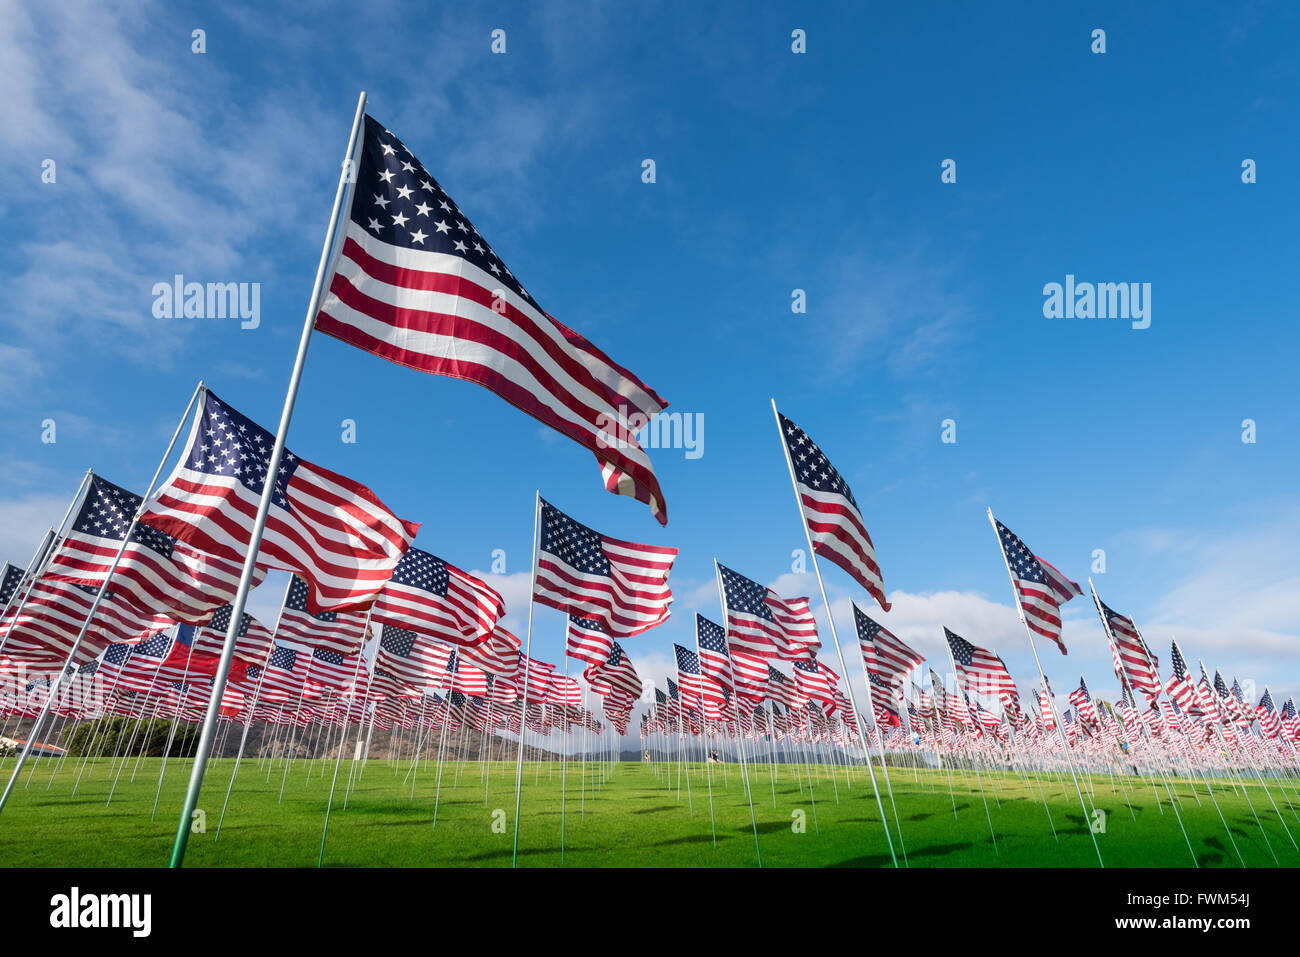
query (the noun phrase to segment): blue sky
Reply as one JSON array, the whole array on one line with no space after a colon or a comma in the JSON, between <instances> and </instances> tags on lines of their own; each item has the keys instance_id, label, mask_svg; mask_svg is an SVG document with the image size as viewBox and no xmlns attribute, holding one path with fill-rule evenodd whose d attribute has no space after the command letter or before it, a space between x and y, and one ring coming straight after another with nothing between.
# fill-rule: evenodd
<instances>
[{"instance_id":1,"label":"blue sky","mask_svg":"<svg viewBox=\"0 0 1300 957\"><path fill-rule=\"evenodd\" d=\"M113 17L94 5L58 4L38 15L9 2L0 56L12 85L0 106L0 195L6 232L0 263L9 306L0 317L0 558L23 562L88 468L142 491L197 379L270 428L278 416L358 91L433 172L543 306L642 376L679 411L704 416L704 455L652 451L671 517L661 530L643 505L603 492L593 457L477 387L401 369L322 336L313 342L289 444L296 453L367 482L400 516L424 522L418 544L463 567L488 572L494 548L505 550L509 624L524 626L534 489L582 521L618 537L679 546L673 620L627 647L644 676L664 675L674 640L690 644L692 612L718 617L712 558L790 594L816 595L814 579L791 572L792 550L805 546L767 399L811 433L851 482L872 532L895 610L879 619L946 669L941 624L1001 653L1026 689L1036 674L985 508L1080 583L1100 548L1107 556L1096 586L1109 605L1133 616L1166 666L1171 635L1195 658L1282 696L1300 692L1296 394L1297 110L1296 10L1286 5L1023 5L874 8L761 4L477 4L464 12L394 4L297 4L292 14L143 3ZM178 273L193 281L261 283L261 324L154 318L151 288ZM1081 281L1151 283L1151 328L1116 320L1044 319L1043 287L1072 273ZM1068 657L1043 649L1048 675L1063 692L1085 674L1095 694L1115 694L1105 639L1088 602L1068 606ZM537 609L534 653L559 661L564 619ZM848 599L867 596L829 564L825 579L844 629ZM282 586L273 576L251 607L272 622ZM807 291L807 315L791 314L793 289ZM791 53L791 30L806 30L807 54ZM491 54L491 31L506 30L507 53ZM1241 183L1243 159L1257 161L1258 183ZM940 163L956 160L957 183L940 183ZM191 53L191 30L206 30L206 53ZM957 443L940 442L942 420L956 421ZM358 442L341 442L343 419L356 420ZM1106 30L1106 53L1091 53L1093 29ZM657 182L641 182L643 159L655 159ZM44 419L56 421L57 442L40 442ZM43 160L56 161L57 182L41 183ZM1245 418L1256 421L1257 442L1241 442Z\"/></svg>"}]
</instances>

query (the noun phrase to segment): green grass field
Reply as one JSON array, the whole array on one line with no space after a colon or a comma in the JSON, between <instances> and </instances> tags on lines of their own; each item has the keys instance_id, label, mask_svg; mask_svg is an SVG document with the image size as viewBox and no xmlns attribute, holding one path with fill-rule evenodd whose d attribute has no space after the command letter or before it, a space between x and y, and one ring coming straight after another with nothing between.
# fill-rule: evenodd
<instances>
[{"instance_id":1,"label":"green grass field","mask_svg":"<svg viewBox=\"0 0 1300 957\"><path fill-rule=\"evenodd\" d=\"M605 783L594 786L592 764L582 785L579 766L570 764L565 799L565 855L560 860L562 767L557 763L525 765L519 853L520 866L755 866L754 833L739 766L712 767L715 849L704 766L697 764L682 768L680 797L677 765L619 764ZM371 759L343 809L349 764L343 763L323 860L325 866L510 866L514 805L514 764L447 766L434 825L436 762L421 763L411 782L411 763ZM947 771L892 769L893 786L910 866L1096 866L1093 844L1071 784L1043 774L1037 785L1014 775L983 775L996 850L975 776L954 775L951 797ZM26 770L0 821L0 864L7 866L160 866L166 863L190 762L173 759L168 766L156 821L150 821L161 758L126 765L111 803L105 806L113 776L106 757L89 768L73 796L77 768L71 758L51 780L52 763L38 762L30 779ZM186 866L316 866L333 764L295 760L286 779L283 761L244 760L219 840L217 823L233 760L212 761L198 805L206 814L206 832L191 836ZM891 863L865 769L777 767L774 784L767 764L750 767L763 866L887 866ZM1191 866L1192 856L1162 787L1160 805L1148 780L1097 776L1092 779L1096 807L1105 813L1105 832L1096 836L1108 866ZM1282 866L1300 866L1300 857L1263 787L1247 788L1262 830L1241 790L1221 781L1214 791L1240 853L1250 867L1274 865L1264 834ZM1177 782L1182 815L1200 866L1238 866L1237 857L1203 783ZM1294 782L1273 782L1270 790L1291 832L1300 841L1300 795ZM1046 797L1058 838L1054 839L1038 784ZM802 811L807 830L798 833L795 811ZM7 779L13 758L0 769Z\"/></svg>"}]
</instances>

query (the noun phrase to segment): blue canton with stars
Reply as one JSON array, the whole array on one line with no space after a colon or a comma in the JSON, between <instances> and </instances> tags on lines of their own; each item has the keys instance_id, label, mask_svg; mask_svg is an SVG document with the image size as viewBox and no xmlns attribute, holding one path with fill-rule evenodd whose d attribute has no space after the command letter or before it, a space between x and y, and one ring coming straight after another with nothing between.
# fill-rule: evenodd
<instances>
[{"instance_id":1,"label":"blue canton with stars","mask_svg":"<svg viewBox=\"0 0 1300 957\"><path fill-rule=\"evenodd\" d=\"M230 626L233 608L232 604L226 604L214 612L212 617L206 627L221 633L223 639ZM242 615L240 626L236 635L236 639L246 636L251 618L248 613Z\"/></svg>"},{"instance_id":2,"label":"blue canton with stars","mask_svg":"<svg viewBox=\"0 0 1300 957\"><path fill-rule=\"evenodd\" d=\"M279 668L284 670L291 671L295 668L297 660L297 652L293 649L276 644L268 662L268 666Z\"/></svg>"},{"instance_id":3,"label":"blue canton with stars","mask_svg":"<svg viewBox=\"0 0 1300 957\"><path fill-rule=\"evenodd\" d=\"M332 623L337 622L338 617L336 612L329 612L314 614L308 612L306 603L309 592L309 587L304 579L293 574L285 602L285 608L311 615L312 618L325 623Z\"/></svg>"},{"instance_id":4,"label":"blue canton with stars","mask_svg":"<svg viewBox=\"0 0 1300 957\"><path fill-rule=\"evenodd\" d=\"M576 521L549 504L542 501L541 550L553 555L565 564L584 574L610 576L609 561L603 550L603 543L600 534Z\"/></svg>"},{"instance_id":5,"label":"blue canton with stars","mask_svg":"<svg viewBox=\"0 0 1300 957\"><path fill-rule=\"evenodd\" d=\"M725 640L725 634L721 626L697 613L697 641L701 651L709 651L724 656L728 656Z\"/></svg>"},{"instance_id":6,"label":"blue canton with stars","mask_svg":"<svg viewBox=\"0 0 1300 957\"><path fill-rule=\"evenodd\" d=\"M996 525L998 534L1003 547L1005 556L1013 571L1018 578L1040 584L1046 584L1048 580L1045 572L1038 560L1019 538L999 521Z\"/></svg>"},{"instance_id":7,"label":"blue canton with stars","mask_svg":"<svg viewBox=\"0 0 1300 957\"><path fill-rule=\"evenodd\" d=\"M444 597L448 594L449 576L446 562L427 552L412 547L405 553L396 566L392 579L393 583L418 589Z\"/></svg>"},{"instance_id":8,"label":"blue canton with stars","mask_svg":"<svg viewBox=\"0 0 1300 957\"><path fill-rule=\"evenodd\" d=\"M24 576L24 569L17 566L7 564L2 577L0 577L0 606L7 605L13 599Z\"/></svg>"},{"instance_id":9,"label":"blue canton with stars","mask_svg":"<svg viewBox=\"0 0 1300 957\"><path fill-rule=\"evenodd\" d=\"M883 629L880 625L860 610L855 602L853 606L855 624L859 640L874 643L880 633Z\"/></svg>"},{"instance_id":10,"label":"blue canton with stars","mask_svg":"<svg viewBox=\"0 0 1300 957\"><path fill-rule=\"evenodd\" d=\"M135 646L131 654L161 659L167 656L172 644L171 636L164 632L147 639Z\"/></svg>"},{"instance_id":11,"label":"blue canton with stars","mask_svg":"<svg viewBox=\"0 0 1300 957\"><path fill-rule=\"evenodd\" d=\"M410 657L418 637L415 632L389 625L385 625L381 633L380 646L383 650L404 658Z\"/></svg>"},{"instance_id":12,"label":"blue canton with stars","mask_svg":"<svg viewBox=\"0 0 1300 957\"><path fill-rule=\"evenodd\" d=\"M676 660L678 670L685 674L700 674L700 667L698 657L695 653L679 645L674 644L674 649Z\"/></svg>"},{"instance_id":13,"label":"blue canton with stars","mask_svg":"<svg viewBox=\"0 0 1300 957\"><path fill-rule=\"evenodd\" d=\"M361 229L385 243L407 249L455 256L492 275L505 287L541 311L540 307L436 180L402 142L373 118L367 114L350 218Z\"/></svg>"},{"instance_id":14,"label":"blue canton with stars","mask_svg":"<svg viewBox=\"0 0 1300 957\"><path fill-rule=\"evenodd\" d=\"M1175 643L1171 643L1171 664L1174 676L1178 680L1183 680L1188 677L1186 663L1181 651Z\"/></svg>"},{"instance_id":15,"label":"blue canton with stars","mask_svg":"<svg viewBox=\"0 0 1300 957\"><path fill-rule=\"evenodd\" d=\"M235 476L246 489L260 498L266 478L275 436L206 391L198 429L189 451L186 468L214 476ZM272 503L283 510L290 510L287 487L301 461L286 448L283 452L273 492Z\"/></svg>"},{"instance_id":16,"label":"blue canton with stars","mask_svg":"<svg viewBox=\"0 0 1300 957\"><path fill-rule=\"evenodd\" d=\"M72 526L72 532L121 541L131 528L130 541L145 546L169 559L177 542L173 537L143 524L136 523L131 529L133 519L142 502L142 498L94 475Z\"/></svg>"},{"instance_id":17,"label":"blue canton with stars","mask_svg":"<svg viewBox=\"0 0 1300 957\"><path fill-rule=\"evenodd\" d=\"M974 645L945 628L944 631L956 663L968 666L973 664Z\"/></svg>"},{"instance_id":18,"label":"blue canton with stars","mask_svg":"<svg viewBox=\"0 0 1300 957\"><path fill-rule=\"evenodd\" d=\"M841 495L857 508L857 503L849 486L810 437L789 419L778 412L781 427L790 453L797 479L800 483L820 492L829 492Z\"/></svg>"},{"instance_id":19,"label":"blue canton with stars","mask_svg":"<svg viewBox=\"0 0 1300 957\"><path fill-rule=\"evenodd\" d=\"M127 659L132 654L133 648L130 644L124 643L113 643L106 651L104 655L104 663L108 665L121 666Z\"/></svg>"},{"instance_id":20,"label":"blue canton with stars","mask_svg":"<svg viewBox=\"0 0 1300 957\"><path fill-rule=\"evenodd\" d=\"M771 611L767 604L767 588L739 574L724 566L719 565L728 610L750 614L771 622L775 621Z\"/></svg>"}]
</instances>

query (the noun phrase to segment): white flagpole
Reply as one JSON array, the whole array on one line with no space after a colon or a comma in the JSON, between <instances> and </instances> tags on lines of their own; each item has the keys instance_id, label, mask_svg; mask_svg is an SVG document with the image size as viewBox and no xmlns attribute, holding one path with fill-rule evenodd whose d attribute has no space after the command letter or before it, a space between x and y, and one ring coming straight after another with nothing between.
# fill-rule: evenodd
<instances>
[{"instance_id":1,"label":"white flagpole","mask_svg":"<svg viewBox=\"0 0 1300 957\"><path fill-rule=\"evenodd\" d=\"M524 655L524 668L523 681L520 691L520 726L517 743L516 800L512 857L512 868L517 867L517 861L523 763L524 737L527 726L527 703L529 672L531 660L531 640L540 535L541 498L539 489L536 493L534 531L532 546L532 566L528 599L529 608Z\"/></svg>"},{"instance_id":2,"label":"white flagpole","mask_svg":"<svg viewBox=\"0 0 1300 957\"><path fill-rule=\"evenodd\" d=\"M366 95L364 91L359 95L346 154L343 162L327 231L273 448L271 453L259 508L251 531L247 554L232 609L231 618L197 747L191 776L173 844L169 866L179 868L183 861L194 811L210 754L219 706L233 658L233 650L252 580L301 379L307 352L323 292L327 269L342 209L355 181L354 158L365 115Z\"/></svg>"},{"instance_id":3,"label":"white flagpole","mask_svg":"<svg viewBox=\"0 0 1300 957\"><path fill-rule=\"evenodd\" d=\"M716 824L713 805L711 759L709 754L705 749L705 744L707 721L705 716L704 687L705 676L700 652L698 636L699 620L697 616L695 623L696 661L699 677L701 717L701 753L705 766L709 805L713 848L717 850Z\"/></svg>"},{"instance_id":4,"label":"white flagpole","mask_svg":"<svg viewBox=\"0 0 1300 957\"><path fill-rule=\"evenodd\" d=\"M757 863L761 870L762 865L753 799L748 770L748 763L744 746L743 729L741 724L739 704L740 697L734 671L734 666L731 659L729 643L726 637L729 617L725 588L722 581L719 564L715 557L715 575L723 612L723 643L726 651L733 698L732 702L736 717L736 735L745 788L751 813L751 822L754 835Z\"/></svg>"},{"instance_id":5,"label":"white flagpole","mask_svg":"<svg viewBox=\"0 0 1300 957\"><path fill-rule=\"evenodd\" d=\"M109 583L130 541L131 534L170 456L183 427L204 387L201 380L194 392L140 503L127 528L121 543L79 631L58 674L51 682L45 703L31 727L26 745L20 755L12 776L0 798L0 813L4 809L23 765L29 756L35 744L37 733L50 709L67 669L72 663L107 591ZM88 493L88 484L93 472L88 470L82 482L82 486ZM69 508L63 524L67 522L80 496ZM47 558L54 550L52 546Z\"/></svg>"},{"instance_id":6,"label":"white flagpole","mask_svg":"<svg viewBox=\"0 0 1300 957\"><path fill-rule=\"evenodd\" d=\"M1091 816L1078 781L1064 728L1064 724L1056 710L1055 702L1049 688L1036 648L1036 644L1028 624L1020 597L1001 538L997 530L997 524L990 506L987 514L1001 553L1012 585L1019 618L1026 629L1029 642L1053 716L1076 791L1085 814L1085 824L1088 828L1101 868L1105 866L1096 837L1088 820Z\"/></svg>"},{"instance_id":7,"label":"white flagpole","mask_svg":"<svg viewBox=\"0 0 1300 957\"><path fill-rule=\"evenodd\" d=\"M1137 702L1132 683L1129 679L1115 638L1099 597L1090 577L1088 581L1091 594L1103 625L1103 629L1119 667L1122 686L1127 690L1135 711ZM1199 862L1181 817L1177 802L1161 768L1161 776L1170 796L1170 803L1182 831L1195 867L1199 869ZM1139 729L1144 739L1150 741L1145 725L1139 716L1138 721ZM1152 673L1156 675L1157 684L1159 684L1158 672L1153 666ZM1151 664L1148 656L1144 654L1148 665ZM1154 746L1150 749L1154 755Z\"/></svg>"},{"instance_id":8,"label":"white flagpole","mask_svg":"<svg viewBox=\"0 0 1300 957\"><path fill-rule=\"evenodd\" d=\"M830 604L828 599L807 520L800 497L790 451L780 424L779 414L773 397L771 402L775 423L778 429L778 436L789 471L796 502L827 618L851 705L856 715L859 711L838 637ZM870 752L867 746L863 722L857 722L860 741L866 756L866 761L892 860L896 869L899 865L887 819L871 763ZM869 714L876 729L878 750L882 763L882 770L889 793L905 861L906 853L902 840L901 827L894 799L883 747L883 736L875 719L874 705ZM871 697L871 687L865 661L859 652L869 701Z\"/></svg>"}]
</instances>

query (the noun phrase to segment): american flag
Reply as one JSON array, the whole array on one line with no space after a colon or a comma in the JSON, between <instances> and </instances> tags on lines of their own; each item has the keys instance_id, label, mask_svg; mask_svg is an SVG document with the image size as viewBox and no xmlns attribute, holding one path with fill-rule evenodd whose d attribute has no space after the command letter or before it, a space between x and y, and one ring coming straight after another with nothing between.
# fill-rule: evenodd
<instances>
[{"instance_id":1,"label":"american flag","mask_svg":"<svg viewBox=\"0 0 1300 957\"><path fill-rule=\"evenodd\" d=\"M534 600L568 614L599 620L611 637L633 637L667 620L672 597L667 578L678 549L627 542L601 535L544 501L541 505L540 545L537 560Z\"/></svg>"},{"instance_id":2,"label":"american flag","mask_svg":"<svg viewBox=\"0 0 1300 957\"><path fill-rule=\"evenodd\" d=\"M1219 698L1205 671L1203 664L1200 664L1201 679L1195 687L1196 697L1200 712L1207 717L1211 717L1217 720L1227 720L1227 715L1220 709Z\"/></svg>"},{"instance_id":3,"label":"american flag","mask_svg":"<svg viewBox=\"0 0 1300 957\"><path fill-rule=\"evenodd\" d=\"M1260 722L1261 728L1266 737L1271 738L1279 737L1282 727L1282 721L1275 709L1274 703L1268 688L1266 687L1264 693L1256 707L1256 716Z\"/></svg>"},{"instance_id":4,"label":"american flag","mask_svg":"<svg viewBox=\"0 0 1300 957\"><path fill-rule=\"evenodd\" d=\"M471 696L486 695L489 690L486 673L466 661L458 654L456 649L452 649L446 667L448 679L444 684L445 687L454 687L455 690Z\"/></svg>"},{"instance_id":5,"label":"american flag","mask_svg":"<svg viewBox=\"0 0 1300 957\"><path fill-rule=\"evenodd\" d=\"M194 657L216 659L220 656L231 621L233 608L228 604L217 610L206 625L193 628L183 625L179 630L180 640L185 643L192 634ZM237 631L234 656L248 662L259 665L266 660L274 643L274 635L251 614L244 613ZM216 672L206 670L200 673L212 674ZM211 665L215 670L215 661Z\"/></svg>"},{"instance_id":6,"label":"american flag","mask_svg":"<svg viewBox=\"0 0 1300 957\"><path fill-rule=\"evenodd\" d=\"M568 656L592 665L601 665L606 661L613 646L613 640L600 621L570 615L568 622L566 652Z\"/></svg>"},{"instance_id":7,"label":"american flag","mask_svg":"<svg viewBox=\"0 0 1300 957\"><path fill-rule=\"evenodd\" d=\"M731 649L762 656L794 660L815 657L820 646L817 636L816 624L806 597L783 599L774 591L719 564L717 568L722 583L726 615L727 639Z\"/></svg>"},{"instance_id":8,"label":"american flag","mask_svg":"<svg viewBox=\"0 0 1300 957\"><path fill-rule=\"evenodd\" d=\"M446 667L451 655L451 647L427 636L391 625L385 625L381 630L379 647L376 653L375 667L417 689L437 687L446 671Z\"/></svg>"},{"instance_id":9,"label":"american flag","mask_svg":"<svg viewBox=\"0 0 1300 957\"><path fill-rule=\"evenodd\" d=\"M648 504L659 523L666 524L666 507L649 459L634 433L668 404L634 375L543 310L409 149L372 117L367 116L354 167L356 182L352 207L332 269L328 295L315 322L316 329L403 366L474 382L595 453L608 490Z\"/></svg>"},{"instance_id":10,"label":"american flag","mask_svg":"<svg viewBox=\"0 0 1300 957\"><path fill-rule=\"evenodd\" d=\"M897 706L898 694L898 688L882 678L879 674L868 672L868 676L874 713L878 722L882 721L886 724L899 724L899 719Z\"/></svg>"},{"instance_id":11,"label":"american flag","mask_svg":"<svg viewBox=\"0 0 1300 957\"><path fill-rule=\"evenodd\" d=\"M721 684L704 673L699 655L679 645L674 645L678 674L684 701L689 705L693 702L702 702L702 706L698 704L707 719L718 720L725 717L725 710L728 700Z\"/></svg>"},{"instance_id":12,"label":"american flag","mask_svg":"<svg viewBox=\"0 0 1300 957\"><path fill-rule=\"evenodd\" d=\"M967 688L977 694L999 695L1004 693L1017 694L1015 684L1000 657L965 640L945 627L944 631L958 672L965 680Z\"/></svg>"},{"instance_id":13,"label":"american flag","mask_svg":"<svg viewBox=\"0 0 1300 957\"><path fill-rule=\"evenodd\" d=\"M1254 718L1249 705L1246 701L1244 693L1238 680L1234 677L1231 689L1234 702L1234 715L1241 726L1248 727Z\"/></svg>"},{"instance_id":14,"label":"american flag","mask_svg":"<svg viewBox=\"0 0 1300 957\"><path fill-rule=\"evenodd\" d=\"M804 686L770 665L767 665L768 676L766 686L766 695L773 701L794 709L805 707L812 698ZM834 699L833 695L828 695L825 699L828 703L833 703Z\"/></svg>"},{"instance_id":15,"label":"american flag","mask_svg":"<svg viewBox=\"0 0 1300 957\"><path fill-rule=\"evenodd\" d=\"M46 575L51 579L96 587L106 579L124 539L128 542L113 575L113 590L122 598L149 612L165 614L180 622L198 623L207 619L218 607L234 599L243 563L208 555L156 529L133 522L143 498L92 474L69 530L51 558ZM255 587L266 574L261 570L252 581Z\"/></svg>"},{"instance_id":16,"label":"american flag","mask_svg":"<svg viewBox=\"0 0 1300 957\"><path fill-rule=\"evenodd\" d=\"M1197 697L1194 683L1190 677L1185 660L1180 648L1176 642L1171 642L1171 660L1172 674L1165 686L1166 693L1177 702L1178 706L1184 711L1191 712L1197 707Z\"/></svg>"},{"instance_id":17,"label":"american flag","mask_svg":"<svg viewBox=\"0 0 1300 957\"><path fill-rule=\"evenodd\" d=\"M769 659L732 648L730 655L734 678L734 687L737 694L742 698L752 701L758 701L767 695L768 683L770 675Z\"/></svg>"},{"instance_id":18,"label":"american flag","mask_svg":"<svg viewBox=\"0 0 1300 957\"><path fill-rule=\"evenodd\" d=\"M1117 661L1117 676L1133 688L1143 693L1153 700L1160 695L1161 683L1158 672L1158 659L1150 653L1132 620L1109 607L1097 597L1097 604L1109 631L1115 642L1113 653Z\"/></svg>"},{"instance_id":19,"label":"american flag","mask_svg":"<svg viewBox=\"0 0 1300 957\"><path fill-rule=\"evenodd\" d=\"M828 703L833 702L838 687L839 677L829 666L816 659L809 661L796 661L793 665L793 674L800 692L809 698Z\"/></svg>"},{"instance_id":20,"label":"american flag","mask_svg":"<svg viewBox=\"0 0 1300 957\"><path fill-rule=\"evenodd\" d=\"M1089 691L1083 678L1081 677L1079 687L1069 694L1069 699L1075 706L1081 722L1085 726L1095 724L1098 719L1096 710Z\"/></svg>"},{"instance_id":21,"label":"american flag","mask_svg":"<svg viewBox=\"0 0 1300 957\"><path fill-rule=\"evenodd\" d=\"M1056 721L1050 698L1046 690L1039 690L1038 694L1040 710L1041 720L1045 730L1050 731L1056 730Z\"/></svg>"},{"instance_id":22,"label":"american flag","mask_svg":"<svg viewBox=\"0 0 1300 957\"><path fill-rule=\"evenodd\" d=\"M305 461L285 448L279 468L258 560L259 565L299 573L312 585L306 608L315 613L368 607L414 539L418 524L400 521L364 485ZM243 563L274 446L274 436L205 390L187 450L166 484L153 494L140 521L214 556Z\"/></svg>"},{"instance_id":23,"label":"american flag","mask_svg":"<svg viewBox=\"0 0 1300 957\"><path fill-rule=\"evenodd\" d=\"M169 633L161 633L131 647L130 653L118 667L117 689L124 691L132 691L146 693L152 690L157 682L159 668L168 658L173 646L173 636Z\"/></svg>"},{"instance_id":24,"label":"american flag","mask_svg":"<svg viewBox=\"0 0 1300 957\"><path fill-rule=\"evenodd\" d=\"M1249 720L1244 707L1244 698L1235 679L1232 688L1228 688L1219 671L1216 668L1215 679L1215 688L1219 694L1222 705L1221 710L1227 715L1228 719L1238 724L1248 724Z\"/></svg>"},{"instance_id":25,"label":"american flag","mask_svg":"<svg viewBox=\"0 0 1300 957\"><path fill-rule=\"evenodd\" d=\"M25 572L23 568L6 563L0 577L0 606L7 606L14 599L25 576Z\"/></svg>"},{"instance_id":26,"label":"american flag","mask_svg":"<svg viewBox=\"0 0 1300 957\"><path fill-rule=\"evenodd\" d=\"M576 679L568 676L557 675L552 682L547 703L560 707L582 708L582 692L581 687Z\"/></svg>"},{"instance_id":27,"label":"american flag","mask_svg":"<svg viewBox=\"0 0 1300 957\"><path fill-rule=\"evenodd\" d=\"M857 605L853 603L854 620L861 651L869 673L878 673L887 681L901 687L906 675L925 661L924 657L864 613Z\"/></svg>"},{"instance_id":28,"label":"american flag","mask_svg":"<svg viewBox=\"0 0 1300 957\"><path fill-rule=\"evenodd\" d=\"M63 661L71 652L95 602L98 587L55 581L43 575L33 582L25 601L12 603L0 619L4 655L42 665ZM107 588L71 664L78 665L95 658L111 643L140 641L171 627L175 621L168 615L144 611L134 604L121 600L114 589Z\"/></svg>"},{"instance_id":29,"label":"american flag","mask_svg":"<svg viewBox=\"0 0 1300 957\"><path fill-rule=\"evenodd\" d=\"M1064 655L1067 651L1061 637L1060 605L1081 594L1080 586L1066 578L1050 564L1034 555L1022 541L1000 522L995 522L998 536L1011 573L1012 581L1030 631L1054 641Z\"/></svg>"},{"instance_id":30,"label":"american flag","mask_svg":"<svg viewBox=\"0 0 1300 957\"><path fill-rule=\"evenodd\" d=\"M802 512L812 539L814 552L837 564L863 586L886 611L890 610L874 548L859 508L848 484L810 437L788 418L778 412L778 418L793 467Z\"/></svg>"},{"instance_id":31,"label":"american flag","mask_svg":"<svg viewBox=\"0 0 1300 957\"><path fill-rule=\"evenodd\" d=\"M519 657L518 672L521 682L526 681L525 696L526 702L540 703L545 701L549 696L551 684L555 676L556 669L554 665L527 656L521 653Z\"/></svg>"},{"instance_id":32,"label":"american flag","mask_svg":"<svg viewBox=\"0 0 1300 957\"><path fill-rule=\"evenodd\" d=\"M315 648L310 655L312 659L307 675L308 686L315 692L344 692L350 689L355 677L359 682L365 674L364 659L357 655L346 655L329 649Z\"/></svg>"},{"instance_id":33,"label":"american flag","mask_svg":"<svg viewBox=\"0 0 1300 957\"><path fill-rule=\"evenodd\" d=\"M703 677L700 672L698 656L694 652L674 643L674 653L677 670L681 701L686 707L702 710L703 686Z\"/></svg>"},{"instance_id":34,"label":"american flag","mask_svg":"<svg viewBox=\"0 0 1300 957\"><path fill-rule=\"evenodd\" d=\"M702 673L716 682L724 689L729 689L731 684L731 672L730 659L724 632L720 625L697 613L696 618L696 634L700 665Z\"/></svg>"},{"instance_id":35,"label":"american flag","mask_svg":"<svg viewBox=\"0 0 1300 957\"><path fill-rule=\"evenodd\" d=\"M277 635L313 648L320 648L347 655L357 654L366 638L368 612L362 611L312 613L307 610L308 583L295 574L291 579L281 611L277 628Z\"/></svg>"},{"instance_id":36,"label":"american flag","mask_svg":"<svg viewBox=\"0 0 1300 957\"><path fill-rule=\"evenodd\" d=\"M260 703L276 704L300 703L305 691L308 669L312 660L310 652L306 649L276 642L266 662L258 697Z\"/></svg>"},{"instance_id":37,"label":"american flag","mask_svg":"<svg viewBox=\"0 0 1300 957\"><path fill-rule=\"evenodd\" d=\"M521 645L520 639L499 624L487 639L475 645L457 647L461 658L489 674L502 678L512 677L516 674L520 660L519 652Z\"/></svg>"},{"instance_id":38,"label":"american flag","mask_svg":"<svg viewBox=\"0 0 1300 957\"><path fill-rule=\"evenodd\" d=\"M642 682L631 662L619 644L614 642L610 655L604 664L587 668L584 673L584 677L592 689L603 696L609 696L620 702L625 701L629 704L642 694Z\"/></svg>"},{"instance_id":39,"label":"american flag","mask_svg":"<svg viewBox=\"0 0 1300 957\"><path fill-rule=\"evenodd\" d=\"M500 595L484 582L426 551L411 547L395 566L391 579L384 584L373 607L372 618L374 622L413 631L457 645L475 645L488 638L505 612L505 604Z\"/></svg>"}]
</instances>

